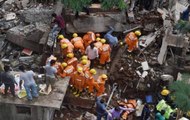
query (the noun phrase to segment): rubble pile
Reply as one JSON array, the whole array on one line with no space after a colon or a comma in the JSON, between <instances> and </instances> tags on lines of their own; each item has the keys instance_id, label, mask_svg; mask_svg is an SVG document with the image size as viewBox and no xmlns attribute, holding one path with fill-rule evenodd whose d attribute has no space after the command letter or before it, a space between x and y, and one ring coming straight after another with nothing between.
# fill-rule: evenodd
<instances>
[{"instance_id":1,"label":"rubble pile","mask_svg":"<svg viewBox=\"0 0 190 120\"><path fill-rule=\"evenodd\" d=\"M32 1L26 0L7 0L1 2L0 15L0 33L2 34L6 34L6 36L5 40L9 41L21 47L21 48L25 48L29 49L38 53L42 53L43 50L47 42L48 38L49 30L50 32L51 14L53 13L54 9L53 10L53 5L45 6L47 5L37 4L33 4Z\"/></svg>"},{"instance_id":2,"label":"rubble pile","mask_svg":"<svg viewBox=\"0 0 190 120\"><path fill-rule=\"evenodd\" d=\"M125 47L121 48L123 50L119 50L117 54L121 55L117 57L116 56L113 63L110 72L111 83L115 83L115 82L119 84L119 91L121 91L121 94L128 94L126 95L133 93L132 91L153 91L157 90L155 89L159 84L160 77L163 73L162 68L159 64L157 60L157 59L160 49L162 41L164 29L163 28L163 20L161 16L158 12L152 11L147 13L146 13L138 17L138 20L141 21L143 27L142 32L144 33L142 37L138 38L140 39L140 52L131 53L127 52L127 50Z\"/></svg>"}]
</instances>

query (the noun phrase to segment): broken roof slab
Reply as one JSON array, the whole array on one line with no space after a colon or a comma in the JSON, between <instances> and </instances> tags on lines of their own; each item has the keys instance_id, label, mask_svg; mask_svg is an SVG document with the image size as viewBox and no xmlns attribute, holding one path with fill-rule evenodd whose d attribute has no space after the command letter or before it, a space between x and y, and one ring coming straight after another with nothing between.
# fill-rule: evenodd
<instances>
[{"instance_id":1,"label":"broken roof slab","mask_svg":"<svg viewBox=\"0 0 190 120\"><path fill-rule=\"evenodd\" d=\"M28 106L45 107L57 109L60 109L61 106L67 90L67 88L69 84L69 77L67 77L65 78L60 80L56 82L55 83L53 91L48 95L42 95L44 96L40 95L38 98L38 99L31 101L32 102L25 100L27 99L12 98L8 97L6 98L1 95L0 96L0 103L7 104L11 104L27 106Z\"/></svg>"}]
</instances>

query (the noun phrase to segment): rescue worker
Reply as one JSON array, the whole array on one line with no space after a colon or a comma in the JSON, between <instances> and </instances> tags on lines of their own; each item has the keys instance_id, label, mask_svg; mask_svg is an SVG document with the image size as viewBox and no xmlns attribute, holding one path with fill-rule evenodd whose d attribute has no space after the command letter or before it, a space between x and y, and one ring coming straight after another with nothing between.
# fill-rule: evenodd
<instances>
[{"instance_id":1,"label":"rescue worker","mask_svg":"<svg viewBox=\"0 0 190 120\"><path fill-rule=\"evenodd\" d=\"M84 71L86 81L85 82L85 88L89 88L88 89L89 94L92 94L94 92L95 82L94 77L93 76L97 73L95 69L92 69Z\"/></svg>"},{"instance_id":2,"label":"rescue worker","mask_svg":"<svg viewBox=\"0 0 190 120\"><path fill-rule=\"evenodd\" d=\"M101 48L100 49L100 63L101 65L105 65L106 63L110 62L110 58L111 48L109 44L106 44L106 40L105 39L101 39L102 44L103 44Z\"/></svg>"},{"instance_id":3,"label":"rescue worker","mask_svg":"<svg viewBox=\"0 0 190 120\"><path fill-rule=\"evenodd\" d=\"M58 35L57 39L58 41L56 42L60 42L63 38L64 40L64 36L61 34L62 35Z\"/></svg>"},{"instance_id":4,"label":"rescue worker","mask_svg":"<svg viewBox=\"0 0 190 120\"><path fill-rule=\"evenodd\" d=\"M80 96L84 88L85 79L84 75L83 70L82 68L77 68L77 69L76 73L75 71L72 77L72 80L73 78L75 83L74 84L75 90L76 88L76 92L72 93L75 94L76 97Z\"/></svg>"},{"instance_id":5,"label":"rescue worker","mask_svg":"<svg viewBox=\"0 0 190 120\"><path fill-rule=\"evenodd\" d=\"M68 65L73 65L74 68L76 68L78 63L78 59L76 57L75 58L73 53L72 53L68 53L67 55L67 59L64 60L66 61Z\"/></svg>"},{"instance_id":6,"label":"rescue worker","mask_svg":"<svg viewBox=\"0 0 190 120\"><path fill-rule=\"evenodd\" d=\"M89 67L85 65L87 65L87 60L83 59L85 60L81 60L81 62L77 64L77 68L81 67L82 69L83 67L83 71L89 70Z\"/></svg>"},{"instance_id":7,"label":"rescue worker","mask_svg":"<svg viewBox=\"0 0 190 120\"><path fill-rule=\"evenodd\" d=\"M98 50L99 55L100 53L100 49L102 46L103 45L101 41L101 38L97 37L96 39L96 43L95 41L94 45Z\"/></svg>"},{"instance_id":8,"label":"rescue worker","mask_svg":"<svg viewBox=\"0 0 190 120\"><path fill-rule=\"evenodd\" d=\"M75 67L74 69L73 65L68 65L67 63L63 62L62 65L64 67L63 74L64 78L66 76L70 76L71 77L69 83L71 88L72 86L73 88L74 83L74 79L72 79L73 74L75 71Z\"/></svg>"},{"instance_id":9,"label":"rescue worker","mask_svg":"<svg viewBox=\"0 0 190 120\"><path fill-rule=\"evenodd\" d=\"M125 40L126 43L128 48L128 52L131 52L137 49L138 47L138 36L142 35L141 34L141 32L139 31L134 31L136 32L131 32L126 35Z\"/></svg>"},{"instance_id":10,"label":"rescue worker","mask_svg":"<svg viewBox=\"0 0 190 120\"><path fill-rule=\"evenodd\" d=\"M105 91L105 83L108 78L106 74L102 74L102 75L98 77L97 81L97 85L95 86L97 91L97 94L95 95L99 96L102 95Z\"/></svg>"},{"instance_id":11,"label":"rescue worker","mask_svg":"<svg viewBox=\"0 0 190 120\"><path fill-rule=\"evenodd\" d=\"M69 42L67 43L61 44L62 52L63 57L64 56L68 54L69 53L73 53L74 46Z\"/></svg>"},{"instance_id":12,"label":"rescue worker","mask_svg":"<svg viewBox=\"0 0 190 120\"><path fill-rule=\"evenodd\" d=\"M112 34L114 30L114 28L110 26L109 25L110 30L104 35L104 37L108 42L111 48L115 47L118 43L118 38L112 35Z\"/></svg>"},{"instance_id":13,"label":"rescue worker","mask_svg":"<svg viewBox=\"0 0 190 120\"><path fill-rule=\"evenodd\" d=\"M86 55L83 55L81 59L82 60L86 60L87 63L83 66L85 66L89 68L90 68L91 61L90 63L90 61ZM81 60L81 62L82 62L82 61Z\"/></svg>"},{"instance_id":14,"label":"rescue worker","mask_svg":"<svg viewBox=\"0 0 190 120\"><path fill-rule=\"evenodd\" d=\"M64 57L65 57L65 55L69 54L67 53L72 53L74 49L74 48L73 44L67 39L63 37L65 36L61 35L60 35L59 34L58 39L60 42L61 52Z\"/></svg>"},{"instance_id":15,"label":"rescue worker","mask_svg":"<svg viewBox=\"0 0 190 120\"><path fill-rule=\"evenodd\" d=\"M64 72L64 68L68 65L66 64L68 63L64 62L60 64L59 64L57 69L57 73L60 77L64 78L66 76Z\"/></svg>"},{"instance_id":16,"label":"rescue worker","mask_svg":"<svg viewBox=\"0 0 190 120\"><path fill-rule=\"evenodd\" d=\"M74 45L75 50L79 50L81 54L84 54L85 50L84 45L83 46L84 42L83 40L80 36L79 38L77 33L74 33L73 35L73 39L71 39L71 43Z\"/></svg>"},{"instance_id":17,"label":"rescue worker","mask_svg":"<svg viewBox=\"0 0 190 120\"><path fill-rule=\"evenodd\" d=\"M95 41L95 37L96 37L94 32L90 31L88 32L83 36L84 45L85 49L88 45L90 45L91 42Z\"/></svg>"}]
</instances>

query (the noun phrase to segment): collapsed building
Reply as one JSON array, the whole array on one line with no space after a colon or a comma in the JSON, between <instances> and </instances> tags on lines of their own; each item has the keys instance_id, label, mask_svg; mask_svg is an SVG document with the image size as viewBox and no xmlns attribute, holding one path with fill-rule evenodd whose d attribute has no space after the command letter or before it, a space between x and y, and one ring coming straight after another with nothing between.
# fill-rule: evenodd
<instances>
[{"instance_id":1,"label":"collapsed building","mask_svg":"<svg viewBox=\"0 0 190 120\"><path fill-rule=\"evenodd\" d=\"M182 71L189 70L188 46L189 42L189 35L175 34L172 33L173 27L172 19L169 11L158 9L150 12L140 13L139 12L135 13L131 16L126 17L125 12L117 11L103 11L98 8L94 9L98 5L92 6L91 11L93 11L90 16L84 15L81 12L81 17L78 19L74 19L74 14L67 9L65 14L66 26L66 31L68 34L76 32L83 34L88 31L92 31L103 34L108 30L108 26L113 26L115 30L115 34L121 37L121 41L123 41L125 35L133 30L140 29L144 35L140 39L140 46L141 50L140 53L131 55L127 53L125 46L118 46L113 53L110 69L106 71L108 73L109 77L107 93L110 94L115 82L118 86L113 96L113 100L128 98L139 98L144 99L146 93L152 93L159 92L160 81L163 79L164 75L170 75L171 79L167 80L176 80L178 71ZM23 64L36 71L42 65L42 61L44 61L42 53L48 50L47 46L51 47L53 43L49 35L50 31L51 15L54 11L53 6L44 6L40 4L38 6L26 7L23 8L16 4L9 3L6 7L5 5L1 11L0 29L2 34L6 33L6 36L2 35L2 37L6 40L2 41L1 55L2 61L6 64L10 64L13 68L17 69L18 65ZM67 105L77 106L89 109L93 107L94 99L75 98L71 95L67 94L63 102ZM55 109L51 110L49 110L43 115L48 119L53 119L53 112ZM32 55L27 55L22 52L24 48L29 49L29 52L34 51ZM37 110L36 106L43 111L40 107L45 107L41 105L32 105L33 107L30 112ZM64 97L58 100L59 104L56 109L59 109ZM177 8L182 4L176 3ZM183 10L188 5L182 6ZM51 111L50 116L46 117ZM9 12L7 15L4 11ZM23 6L27 6L23 2ZM7 11L9 7L10 11Z\"/></svg>"}]
</instances>

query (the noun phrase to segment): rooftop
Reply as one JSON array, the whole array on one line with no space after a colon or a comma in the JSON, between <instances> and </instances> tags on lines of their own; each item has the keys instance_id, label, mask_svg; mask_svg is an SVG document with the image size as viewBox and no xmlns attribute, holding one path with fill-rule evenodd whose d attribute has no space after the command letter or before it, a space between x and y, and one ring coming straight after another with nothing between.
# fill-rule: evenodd
<instances>
[{"instance_id":1,"label":"rooftop","mask_svg":"<svg viewBox=\"0 0 190 120\"><path fill-rule=\"evenodd\" d=\"M69 77L65 77L64 79L60 79L59 81L55 82L55 84L54 88L50 94L48 95L41 95L36 99L32 100L34 101L29 101L25 99L13 98L7 97L2 97L4 96L0 95L0 103L14 104L16 105L33 106L49 107L50 108L60 109L61 106L67 90L67 88L69 84Z\"/></svg>"}]
</instances>

